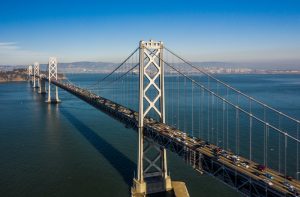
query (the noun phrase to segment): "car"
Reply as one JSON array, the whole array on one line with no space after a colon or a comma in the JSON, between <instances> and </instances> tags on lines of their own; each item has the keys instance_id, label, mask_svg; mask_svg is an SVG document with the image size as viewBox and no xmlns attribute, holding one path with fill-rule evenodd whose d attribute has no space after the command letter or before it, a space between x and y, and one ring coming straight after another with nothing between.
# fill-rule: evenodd
<instances>
[{"instance_id":1,"label":"car","mask_svg":"<svg viewBox=\"0 0 300 197\"><path fill-rule=\"evenodd\" d=\"M238 162L240 159L241 158L237 155L232 155L231 157L232 159L236 159Z\"/></svg>"},{"instance_id":2,"label":"car","mask_svg":"<svg viewBox=\"0 0 300 197\"><path fill-rule=\"evenodd\" d=\"M267 173L266 172L265 177L267 177L269 179L274 179L274 178L271 174Z\"/></svg>"},{"instance_id":3,"label":"car","mask_svg":"<svg viewBox=\"0 0 300 197\"><path fill-rule=\"evenodd\" d=\"M240 166L240 163L237 161L239 160L233 159L233 163L237 166Z\"/></svg>"},{"instance_id":4,"label":"car","mask_svg":"<svg viewBox=\"0 0 300 197\"><path fill-rule=\"evenodd\" d=\"M225 150L221 150L220 154L223 156L223 155L227 155L227 152Z\"/></svg>"},{"instance_id":5,"label":"car","mask_svg":"<svg viewBox=\"0 0 300 197\"><path fill-rule=\"evenodd\" d=\"M273 184L269 179L264 179L263 182L264 182L270 186L274 185Z\"/></svg>"},{"instance_id":6,"label":"car","mask_svg":"<svg viewBox=\"0 0 300 197\"><path fill-rule=\"evenodd\" d=\"M295 187L292 185L290 185L292 184L287 181L286 181L282 183L284 184L283 185L291 192L295 192Z\"/></svg>"},{"instance_id":7,"label":"car","mask_svg":"<svg viewBox=\"0 0 300 197\"><path fill-rule=\"evenodd\" d=\"M249 168L249 166L248 162L241 162L241 165L246 168Z\"/></svg>"},{"instance_id":8,"label":"car","mask_svg":"<svg viewBox=\"0 0 300 197\"><path fill-rule=\"evenodd\" d=\"M265 171L266 167L263 165L259 165L258 164L257 169L262 172Z\"/></svg>"},{"instance_id":9,"label":"car","mask_svg":"<svg viewBox=\"0 0 300 197\"><path fill-rule=\"evenodd\" d=\"M214 154L217 155L220 153L220 148L214 148L213 151Z\"/></svg>"},{"instance_id":10,"label":"car","mask_svg":"<svg viewBox=\"0 0 300 197\"><path fill-rule=\"evenodd\" d=\"M225 152L221 152L221 155L226 158L227 158L228 154Z\"/></svg>"},{"instance_id":11,"label":"car","mask_svg":"<svg viewBox=\"0 0 300 197\"><path fill-rule=\"evenodd\" d=\"M289 182L285 181L284 183L283 181L283 185L286 187L290 187L291 185Z\"/></svg>"},{"instance_id":12,"label":"car","mask_svg":"<svg viewBox=\"0 0 300 197\"><path fill-rule=\"evenodd\" d=\"M194 137L191 138L196 142L200 142L202 141L198 138Z\"/></svg>"},{"instance_id":13,"label":"car","mask_svg":"<svg viewBox=\"0 0 300 197\"><path fill-rule=\"evenodd\" d=\"M287 187L290 192L295 192L295 187L293 185L289 185L291 186Z\"/></svg>"},{"instance_id":14,"label":"car","mask_svg":"<svg viewBox=\"0 0 300 197\"><path fill-rule=\"evenodd\" d=\"M259 180L262 182L270 186L274 185L271 180L266 178L267 179Z\"/></svg>"}]
</instances>

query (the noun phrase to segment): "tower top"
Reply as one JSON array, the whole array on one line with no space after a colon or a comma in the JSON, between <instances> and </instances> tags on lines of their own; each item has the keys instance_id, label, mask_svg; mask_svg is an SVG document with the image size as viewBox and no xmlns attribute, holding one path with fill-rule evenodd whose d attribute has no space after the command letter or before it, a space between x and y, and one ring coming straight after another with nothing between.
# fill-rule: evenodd
<instances>
[{"instance_id":1,"label":"tower top","mask_svg":"<svg viewBox=\"0 0 300 197\"><path fill-rule=\"evenodd\" d=\"M159 41L152 41L154 40L145 41L141 40L143 41L140 41L140 47L145 47L149 49L158 49L163 48L163 42Z\"/></svg>"}]
</instances>

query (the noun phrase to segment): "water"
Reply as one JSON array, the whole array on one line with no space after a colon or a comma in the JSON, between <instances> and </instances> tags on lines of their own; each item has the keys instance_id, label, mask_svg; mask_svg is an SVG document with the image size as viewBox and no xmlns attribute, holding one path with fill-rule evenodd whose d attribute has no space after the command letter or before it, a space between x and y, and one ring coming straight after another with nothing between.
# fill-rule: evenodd
<instances>
[{"instance_id":1,"label":"water","mask_svg":"<svg viewBox=\"0 0 300 197\"><path fill-rule=\"evenodd\" d=\"M49 105L44 103L45 97L34 92L28 83L6 83L0 85L0 153L1 157L0 164L0 196L129 196L130 187L132 183L132 178L136 169L137 136L134 131L127 129L123 125L64 91L58 92L62 103L58 105ZM300 119L300 79L298 75L228 75L218 77L252 96L269 103L276 108ZM238 193L212 178L205 175L200 175L175 155L168 154L169 169L173 180L181 180L186 182L191 196L241 196ZM73 75L71 80L82 86L91 83L98 75Z\"/></svg>"}]
</instances>

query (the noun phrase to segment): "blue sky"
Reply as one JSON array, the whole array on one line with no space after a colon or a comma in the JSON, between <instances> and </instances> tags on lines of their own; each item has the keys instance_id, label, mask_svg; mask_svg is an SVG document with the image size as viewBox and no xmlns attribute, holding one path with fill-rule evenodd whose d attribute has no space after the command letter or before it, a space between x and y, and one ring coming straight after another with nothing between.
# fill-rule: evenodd
<instances>
[{"instance_id":1,"label":"blue sky","mask_svg":"<svg viewBox=\"0 0 300 197\"><path fill-rule=\"evenodd\" d=\"M43 63L47 62L49 56L57 56L60 62L83 61L107 61L118 62L125 58L138 44L139 40L146 40L151 39L163 41L167 46L191 61L217 61L270 64L281 62L300 65L300 0L262 0L258 1L236 0L176 1L140 1L95 1L31 0L22 1L10 0L0 0L0 64L29 64L35 61Z\"/></svg>"}]
</instances>

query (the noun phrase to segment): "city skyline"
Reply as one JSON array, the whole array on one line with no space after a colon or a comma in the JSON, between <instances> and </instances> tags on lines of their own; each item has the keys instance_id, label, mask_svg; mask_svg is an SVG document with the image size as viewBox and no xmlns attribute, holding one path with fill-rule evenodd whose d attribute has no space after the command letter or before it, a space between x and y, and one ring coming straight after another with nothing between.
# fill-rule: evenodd
<instances>
[{"instance_id":1,"label":"city skyline","mask_svg":"<svg viewBox=\"0 0 300 197\"><path fill-rule=\"evenodd\" d=\"M251 1L242 3L238 1L190 1L186 2L178 1L171 1L144 3L137 1L124 2L120 1L115 3L91 1L87 3L83 1L70 2L51 1L43 2L31 0L24 2L8 1L10 2L1 2L0 23L1 28L0 35L0 64L31 64L35 61L46 63L49 56L57 56L60 62L93 61L118 62L128 55L138 44L139 40L146 40L151 39L163 41L167 46L191 61L198 61L203 62L210 61L231 62L255 64L278 64L282 63L295 65L299 64L300 42L300 13L298 12L300 5L297 1Z\"/></svg>"}]
</instances>

